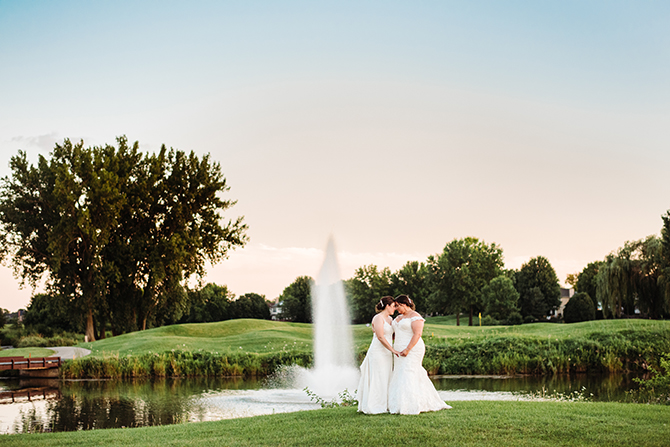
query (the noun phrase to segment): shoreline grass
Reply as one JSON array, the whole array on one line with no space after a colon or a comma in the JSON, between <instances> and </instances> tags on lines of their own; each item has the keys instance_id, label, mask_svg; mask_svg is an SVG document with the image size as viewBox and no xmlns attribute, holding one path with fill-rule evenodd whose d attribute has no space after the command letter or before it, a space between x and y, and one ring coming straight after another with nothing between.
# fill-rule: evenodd
<instances>
[{"instance_id":1,"label":"shoreline grass","mask_svg":"<svg viewBox=\"0 0 670 447\"><path fill-rule=\"evenodd\" d=\"M35 447L56 445L112 447L130 445L155 446L202 446L217 445L240 446L326 446L406 445L437 446L449 445L470 446L591 446L616 445L665 446L670 438L670 407L615 403L573 402L508 402L471 401L452 403L453 409L413 416L383 415L368 416L357 413L355 408L344 407L207 422L127 429L114 429L37 434L4 435L2 445Z\"/></svg>"}]
</instances>

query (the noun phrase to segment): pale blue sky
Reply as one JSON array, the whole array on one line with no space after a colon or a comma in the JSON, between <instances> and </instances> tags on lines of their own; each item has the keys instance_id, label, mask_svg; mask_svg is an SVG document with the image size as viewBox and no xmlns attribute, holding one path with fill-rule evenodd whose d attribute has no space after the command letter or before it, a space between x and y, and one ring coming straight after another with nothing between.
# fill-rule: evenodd
<instances>
[{"instance_id":1,"label":"pale blue sky","mask_svg":"<svg viewBox=\"0 0 670 447\"><path fill-rule=\"evenodd\" d=\"M8 174L7 160L21 148L34 157L64 138L83 139L88 145L106 144L122 133L152 152L161 144L213 155L222 165L238 203L232 213L246 215L252 243L210 272L208 280L228 284L236 294L255 291L273 298L299 274L316 274L328 235L332 232L340 249L343 275L350 276L354 268L370 262L397 268L407 259L423 259L454 238L471 235L502 244L509 267L517 267L531 256L544 255L555 265L561 279L630 240L659 232L662 212L670 208L670 146L670 2L556 1L552 2L493 1L431 2L24 2L0 1L0 175ZM31 291L19 291L8 269L2 269L0 306L13 310L27 303Z\"/></svg>"}]
</instances>

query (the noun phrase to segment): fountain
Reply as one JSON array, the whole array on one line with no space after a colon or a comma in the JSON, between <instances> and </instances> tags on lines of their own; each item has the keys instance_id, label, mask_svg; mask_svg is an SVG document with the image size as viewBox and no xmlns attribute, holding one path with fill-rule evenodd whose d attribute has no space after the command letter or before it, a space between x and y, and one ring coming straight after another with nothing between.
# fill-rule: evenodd
<instances>
[{"instance_id":1,"label":"fountain","mask_svg":"<svg viewBox=\"0 0 670 447\"><path fill-rule=\"evenodd\" d=\"M331 398L335 397L346 388L352 395L358 383L359 371L355 364L349 312L343 284L340 278L339 269L334 243L331 236L328 242L324 261L312 292L312 306L314 342L314 368L305 372L306 385L319 396Z\"/></svg>"}]
</instances>

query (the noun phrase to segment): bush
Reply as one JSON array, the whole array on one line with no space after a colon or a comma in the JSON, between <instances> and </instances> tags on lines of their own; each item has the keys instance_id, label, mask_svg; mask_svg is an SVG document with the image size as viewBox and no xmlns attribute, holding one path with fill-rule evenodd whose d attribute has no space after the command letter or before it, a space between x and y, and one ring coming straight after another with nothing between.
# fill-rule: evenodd
<instances>
[{"instance_id":1,"label":"bush","mask_svg":"<svg viewBox=\"0 0 670 447\"><path fill-rule=\"evenodd\" d=\"M512 312L508 317L506 321L505 320L505 324L510 325L519 325L523 323L523 318L519 312Z\"/></svg>"},{"instance_id":2,"label":"bush","mask_svg":"<svg viewBox=\"0 0 670 447\"><path fill-rule=\"evenodd\" d=\"M490 315L486 315L482 318L481 322L482 326L494 326L498 324L498 321Z\"/></svg>"},{"instance_id":3,"label":"bush","mask_svg":"<svg viewBox=\"0 0 670 447\"><path fill-rule=\"evenodd\" d=\"M577 322L595 320L595 307L592 300L587 293L581 292L582 293L577 293L571 297L565 307L563 315L565 323L570 323Z\"/></svg>"},{"instance_id":4,"label":"bush","mask_svg":"<svg viewBox=\"0 0 670 447\"><path fill-rule=\"evenodd\" d=\"M16 347L20 348L29 347L44 347L67 346L73 346L84 340L77 340L77 335L66 333L58 336L48 337L43 337L39 334L35 335L29 335L21 337L16 344Z\"/></svg>"}]
</instances>

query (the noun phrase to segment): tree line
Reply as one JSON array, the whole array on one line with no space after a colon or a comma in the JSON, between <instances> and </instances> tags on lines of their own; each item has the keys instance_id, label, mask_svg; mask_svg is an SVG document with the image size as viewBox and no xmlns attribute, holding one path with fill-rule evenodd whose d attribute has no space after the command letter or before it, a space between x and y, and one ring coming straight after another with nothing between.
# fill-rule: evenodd
<instances>
[{"instance_id":1,"label":"tree line","mask_svg":"<svg viewBox=\"0 0 670 447\"><path fill-rule=\"evenodd\" d=\"M580 272L568 276L568 282L573 285L576 291L591 298L602 306L602 311L605 318L619 318L636 314L653 319L664 319L670 317L670 210L661 216L662 226L660 236L651 235L643 239L625 242L624 245L606 256L604 260L590 263Z\"/></svg>"},{"instance_id":2,"label":"tree line","mask_svg":"<svg viewBox=\"0 0 670 447\"><path fill-rule=\"evenodd\" d=\"M409 261L394 273L388 268L369 265L358 268L353 277L344 281L354 323L367 323L374 317L374 306L381 296L407 294L414 300L419 313L435 315L456 315L459 325L461 313L467 315L469 325L473 325L473 317L482 312L484 324L516 324L557 318L556 312L561 305L559 280L548 259L542 256L532 258L517 270L504 268L502 248L495 243L489 244L472 236L448 242L441 253L429 256L425 262ZM590 263L579 273L569 275L566 282L574 287L575 293L566 304L562 317L565 322L575 322L595 319L599 306L602 318L618 318L635 315L658 319L670 317L670 210L662 218L663 224L660 237L652 236L636 241L628 242L603 260ZM282 317L294 321L311 322L311 286L314 280L307 276L301 276L285 289L278 299L282 302Z\"/></svg>"},{"instance_id":3,"label":"tree line","mask_svg":"<svg viewBox=\"0 0 670 447\"><path fill-rule=\"evenodd\" d=\"M408 294L414 301L418 312L426 314L456 314L459 325L461 312L468 316L468 324L473 325L473 316L482 311L493 319L514 324L542 319L560 306L560 286L555 271L547 259L541 256L531 259L518 270L504 269L502 248L495 244L490 244L473 237L449 241L441 253L429 256L426 262L410 261L393 273L388 267L380 268L375 265L362 266L356 270L354 277L344 281L354 323L367 323L373 318L375 305L382 296L389 295ZM302 275L284 290L279 299L282 303L282 317L294 321L311 322L311 292L312 278Z\"/></svg>"},{"instance_id":4,"label":"tree line","mask_svg":"<svg viewBox=\"0 0 670 447\"><path fill-rule=\"evenodd\" d=\"M247 242L246 227L242 216L224 221L223 213L237 202L221 198L229 189L219 163L213 162L208 155L202 157L163 146L157 154L141 153L137 142L130 145L125 137L118 137L116 146L84 147L83 141L76 144L67 139L61 144L56 144L49 157L40 156L36 165L30 163L25 152L21 151L10 160L11 174L0 181L0 256L9 260L23 283L34 286L44 280L53 306L66 308L81 316L89 341L104 336L108 326L117 334L180 320L186 313L189 300L185 283L191 277L203 277L205 262L215 263L226 257L229 251Z\"/></svg>"}]
</instances>

